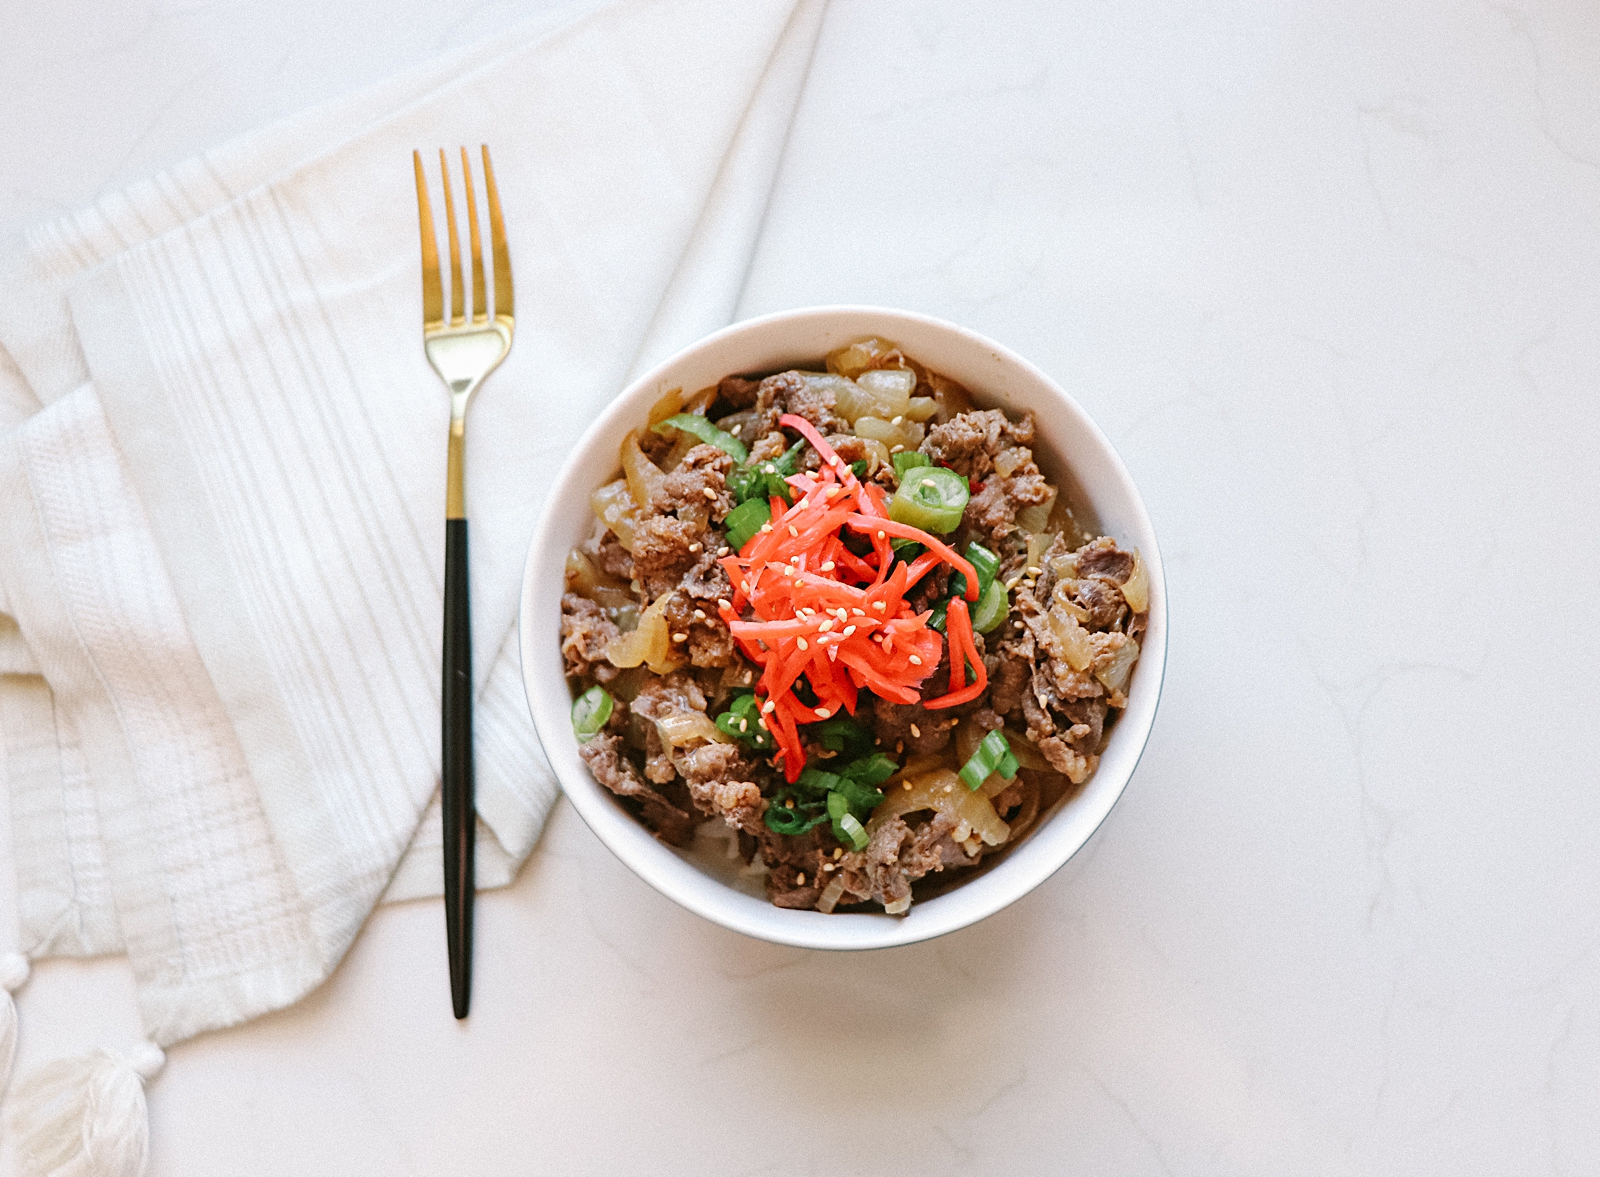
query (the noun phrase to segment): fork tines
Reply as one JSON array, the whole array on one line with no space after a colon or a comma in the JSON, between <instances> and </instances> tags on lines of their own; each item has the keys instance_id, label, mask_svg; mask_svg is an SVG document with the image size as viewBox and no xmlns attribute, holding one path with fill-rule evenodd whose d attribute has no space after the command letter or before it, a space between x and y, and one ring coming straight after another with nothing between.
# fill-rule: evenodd
<instances>
[{"instance_id":1,"label":"fork tines","mask_svg":"<svg viewBox=\"0 0 1600 1177\"><path fill-rule=\"evenodd\" d=\"M420 152L413 151L422 252L424 329L446 326L444 299L428 184ZM490 235L491 256L494 272L493 316L498 319L513 319L513 288L501 206L488 146L481 146ZM471 323L487 324L490 314L476 196L467 148L459 148L472 268ZM439 157L450 260L450 327L464 326L468 319L453 188L447 154L440 148Z\"/></svg>"}]
</instances>

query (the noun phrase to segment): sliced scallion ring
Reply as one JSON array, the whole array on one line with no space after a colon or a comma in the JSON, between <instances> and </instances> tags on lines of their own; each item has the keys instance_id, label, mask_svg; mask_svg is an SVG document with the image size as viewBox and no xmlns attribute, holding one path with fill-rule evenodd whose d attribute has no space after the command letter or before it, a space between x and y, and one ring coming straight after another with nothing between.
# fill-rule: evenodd
<instances>
[{"instance_id":1,"label":"sliced scallion ring","mask_svg":"<svg viewBox=\"0 0 1600 1177\"><path fill-rule=\"evenodd\" d=\"M869 839L863 826L853 814L845 813L834 823L836 838L843 844L856 851L864 850L868 846Z\"/></svg>"},{"instance_id":2,"label":"sliced scallion ring","mask_svg":"<svg viewBox=\"0 0 1600 1177\"><path fill-rule=\"evenodd\" d=\"M739 550L771 519L771 506L765 499L753 498L732 509L723 520L723 527L728 545L735 551Z\"/></svg>"},{"instance_id":3,"label":"sliced scallion ring","mask_svg":"<svg viewBox=\"0 0 1600 1177\"><path fill-rule=\"evenodd\" d=\"M1001 765L1009 758L1012 765L1016 763L1004 733L998 730L989 731L960 770L958 775L970 790L977 790L994 773L1001 770ZM1007 780L1015 775L1014 768L1008 777L1002 772Z\"/></svg>"},{"instance_id":4,"label":"sliced scallion ring","mask_svg":"<svg viewBox=\"0 0 1600 1177\"><path fill-rule=\"evenodd\" d=\"M612 715L614 706L612 696L597 684L584 692L574 702L571 713L573 729L580 743L586 742L603 730Z\"/></svg>"},{"instance_id":5,"label":"sliced scallion ring","mask_svg":"<svg viewBox=\"0 0 1600 1177\"><path fill-rule=\"evenodd\" d=\"M891 519L933 534L948 534L960 524L969 496L966 480L944 467L914 467L903 480L889 504L889 514Z\"/></svg>"},{"instance_id":6,"label":"sliced scallion ring","mask_svg":"<svg viewBox=\"0 0 1600 1177\"><path fill-rule=\"evenodd\" d=\"M972 626L975 632L988 633L995 629L1008 615L1010 607L1009 596L1003 584L992 580L982 594L972 615Z\"/></svg>"}]
</instances>

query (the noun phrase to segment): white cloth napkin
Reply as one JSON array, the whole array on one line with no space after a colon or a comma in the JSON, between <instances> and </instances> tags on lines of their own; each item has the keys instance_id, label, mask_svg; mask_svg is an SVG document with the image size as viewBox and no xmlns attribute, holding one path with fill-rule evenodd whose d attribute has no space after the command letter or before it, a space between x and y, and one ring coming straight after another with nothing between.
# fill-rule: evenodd
<instances>
[{"instance_id":1,"label":"white cloth napkin","mask_svg":"<svg viewBox=\"0 0 1600 1177\"><path fill-rule=\"evenodd\" d=\"M247 142L221 149L33 234L0 291L0 612L0 701L22 945L27 954L127 952L148 1034L163 1045L289 1004L328 976L377 901L439 891L438 833L418 826L436 789L446 397L422 356L411 148L491 143L514 265L519 323L514 350L474 403L468 426L479 813L481 886L507 882L537 836L556 790L529 723L511 637L522 559L549 473L629 372L731 318L817 32L824 0L631 0L547 19Z\"/></svg>"}]
</instances>

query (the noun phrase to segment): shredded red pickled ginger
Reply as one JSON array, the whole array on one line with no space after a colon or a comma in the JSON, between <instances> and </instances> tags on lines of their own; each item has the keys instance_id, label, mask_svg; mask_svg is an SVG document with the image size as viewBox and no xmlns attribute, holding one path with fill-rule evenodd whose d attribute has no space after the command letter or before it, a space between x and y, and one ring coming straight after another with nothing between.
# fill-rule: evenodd
<instances>
[{"instance_id":1,"label":"shredded red pickled ginger","mask_svg":"<svg viewBox=\"0 0 1600 1177\"><path fill-rule=\"evenodd\" d=\"M889 519L881 489L860 481L807 420L785 413L779 423L802 434L823 458L820 470L786 479L801 496L791 508L775 497L771 501L771 519L739 551L721 560L734 587L733 600L720 602L720 613L747 656L763 670L756 687L764 722L774 737L787 780L796 781L806 761L798 727L856 711L858 691L864 688L897 703L918 703L920 685L937 669L943 649L941 636L928 625L932 611L913 612L904 595L941 561L965 575L968 599L976 599L978 579L970 563L933 536ZM986 673L965 631L952 645L952 661L974 663L975 682L944 697L947 706L975 697L986 684ZM927 549L912 563L895 563L890 538L909 538ZM844 528L868 537L872 552L858 557L843 544ZM792 689L803 673L817 701L806 705ZM953 670L952 685L965 680L964 672ZM742 619L747 606L754 618Z\"/></svg>"}]
</instances>

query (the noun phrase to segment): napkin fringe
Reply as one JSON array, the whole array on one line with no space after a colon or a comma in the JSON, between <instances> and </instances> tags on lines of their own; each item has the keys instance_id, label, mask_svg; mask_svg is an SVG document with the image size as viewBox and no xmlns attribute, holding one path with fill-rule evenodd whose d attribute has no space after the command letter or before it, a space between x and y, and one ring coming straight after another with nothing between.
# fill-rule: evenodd
<instances>
[{"instance_id":1,"label":"napkin fringe","mask_svg":"<svg viewBox=\"0 0 1600 1177\"><path fill-rule=\"evenodd\" d=\"M144 1087L161 1069L166 1058L159 1046L145 1040L126 1051L102 1050L45 1064L21 1080L8 1099L9 1126L25 1173L40 1177L141 1177L147 1165L149 1129Z\"/></svg>"}]
</instances>

